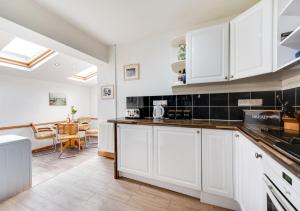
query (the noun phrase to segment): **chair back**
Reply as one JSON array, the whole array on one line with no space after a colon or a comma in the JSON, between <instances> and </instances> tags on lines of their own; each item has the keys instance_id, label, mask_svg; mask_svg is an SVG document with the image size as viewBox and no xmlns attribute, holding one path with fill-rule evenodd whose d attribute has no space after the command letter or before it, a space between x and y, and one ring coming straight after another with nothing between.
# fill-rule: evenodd
<instances>
[{"instance_id":1,"label":"chair back","mask_svg":"<svg viewBox=\"0 0 300 211\"><path fill-rule=\"evenodd\" d=\"M60 134L74 135L78 134L78 123L60 123L58 124L57 125L57 133Z\"/></svg>"}]
</instances>

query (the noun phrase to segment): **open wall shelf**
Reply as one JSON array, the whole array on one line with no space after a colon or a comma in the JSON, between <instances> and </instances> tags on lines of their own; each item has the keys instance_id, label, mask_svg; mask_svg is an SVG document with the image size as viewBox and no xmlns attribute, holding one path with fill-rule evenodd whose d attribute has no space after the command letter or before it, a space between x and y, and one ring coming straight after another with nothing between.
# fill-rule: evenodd
<instances>
[{"instance_id":1,"label":"open wall shelf","mask_svg":"<svg viewBox=\"0 0 300 211\"><path fill-rule=\"evenodd\" d=\"M300 26L295 30L286 38L280 43L282 45L296 50L300 50Z\"/></svg>"},{"instance_id":2,"label":"open wall shelf","mask_svg":"<svg viewBox=\"0 0 300 211\"><path fill-rule=\"evenodd\" d=\"M290 2L284 7L280 13L280 16L300 16L300 1L298 0L290 0Z\"/></svg>"}]
</instances>

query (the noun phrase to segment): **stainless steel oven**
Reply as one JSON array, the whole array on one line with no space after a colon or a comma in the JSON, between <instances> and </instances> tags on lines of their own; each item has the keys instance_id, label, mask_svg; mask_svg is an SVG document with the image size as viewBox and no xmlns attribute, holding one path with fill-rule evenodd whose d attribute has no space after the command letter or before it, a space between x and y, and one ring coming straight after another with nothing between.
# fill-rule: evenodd
<instances>
[{"instance_id":1,"label":"stainless steel oven","mask_svg":"<svg viewBox=\"0 0 300 211\"><path fill-rule=\"evenodd\" d=\"M264 179L266 185L267 201L267 211L295 211L297 210L294 206L283 193L284 192L280 190L278 186L276 186L274 182L266 175L265 174Z\"/></svg>"}]
</instances>

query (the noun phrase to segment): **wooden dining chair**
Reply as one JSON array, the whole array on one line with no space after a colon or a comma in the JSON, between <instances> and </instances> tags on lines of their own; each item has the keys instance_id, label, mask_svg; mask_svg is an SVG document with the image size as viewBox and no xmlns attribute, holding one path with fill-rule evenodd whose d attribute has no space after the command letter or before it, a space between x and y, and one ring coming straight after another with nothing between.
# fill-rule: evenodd
<instances>
[{"instance_id":1,"label":"wooden dining chair","mask_svg":"<svg viewBox=\"0 0 300 211\"><path fill-rule=\"evenodd\" d=\"M76 156L77 155L73 154L69 156L63 156L63 154L65 150L66 149L77 145L78 147L78 153L80 150L80 137L79 132L78 123L60 123L58 124L57 125L57 139L60 143L60 153L59 158L61 159L68 158Z\"/></svg>"},{"instance_id":2,"label":"wooden dining chair","mask_svg":"<svg viewBox=\"0 0 300 211\"><path fill-rule=\"evenodd\" d=\"M33 155L34 157L51 154L56 152L56 143L57 145L56 136L56 132L54 128L54 125L38 126L37 124L33 123L31 123L31 127L33 131L34 134L33 135L34 139L39 140L52 140L52 146L50 149L40 150L36 151L39 153L36 153Z\"/></svg>"},{"instance_id":3,"label":"wooden dining chair","mask_svg":"<svg viewBox=\"0 0 300 211\"><path fill-rule=\"evenodd\" d=\"M91 144L90 139L91 137L98 138L98 130L96 129L92 129L91 126L91 118L83 117L79 118L78 119L79 127L83 132L84 130L84 135L86 144L88 148L92 148L87 145ZM97 139L97 143L91 143L94 144L98 144L98 140ZM96 147L98 147L97 145Z\"/></svg>"}]
</instances>

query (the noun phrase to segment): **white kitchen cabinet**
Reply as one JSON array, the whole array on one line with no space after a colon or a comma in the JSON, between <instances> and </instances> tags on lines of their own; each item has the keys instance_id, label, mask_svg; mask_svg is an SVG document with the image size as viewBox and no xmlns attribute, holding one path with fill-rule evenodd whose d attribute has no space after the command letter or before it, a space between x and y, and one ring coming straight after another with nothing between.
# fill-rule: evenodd
<instances>
[{"instance_id":1,"label":"white kitchen cabinet","mask_svg":"<svg viewBox=\"0 0 300 211\"><path fill-rule=\"evenodd\" d=\"M152 126L129 125L121 124L118 127L118 158L118 170L124 172L146 177L151 177L152 173L152 161L153 145Z\"/></svg>"},{"instance_id":2,"label":"white kitchen cabinet","mask_svg":"<svg viewBox=\"0 0 300 211\"><path fill-rule=\"evenodd\" d=\"M161 181L181 186L199 190L201 189L201 129L184 128L172 127L162 127L154 127L154 178Z\"/></svg>"},{"instance_id":3,"label":"white kitchen cabinet","mask_svg":"<svg viewBox=\"0 0 300 211\"><path fill-rule=\"evenodd\" d=\"M264 157L262 150L241 134L237 133L238 138L235 140L239 142L238 143L237 151L238 155L237 168L237 186L238 192L237 199L243 211L263 211L267 210L266 205L266 195L264 187L265 185L263 179L263 167L262 160Z\"/></svg>"},{"instance_id":4,"label":"white kitchen cabinet","mask_svg":"<svg viewBox=\"0 0 300 211\"><path fill-rule=\"evenodd\" d=\"M187 78L187 84L202 83L213 82L226 81L228 80L229 60L229 23L222 24L208 27L193 31L187 33L186 70Z\"/></svg>"},{"instance_id":5,"label":"white kitchen cabinet","mask_svg":"<svg viewBox=\"0 0 300 211\"><path fill-rule=\"evenodd\" d=\"M203 129L202 130L202 171L203 179L202 177L203 185L203 192L209 193L230 198L233 198L233 132L229 130Z\"/></svg>"},{"instance_id":6,"label":"white kitchen cabinet","mask_svg":"<svg viewBox=\"0 0 300 211\"><path fill-rule=\"evenodd\" d=\"M273 0L261 0L261 1L234 19L230 23L230 79L236 79L243 78L262 74L272 72L273 67L272 60L273 51L272 50L272 28Z\"/></svg>"}]
</instances>

